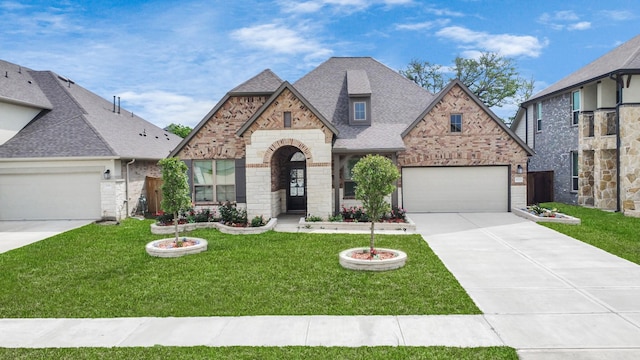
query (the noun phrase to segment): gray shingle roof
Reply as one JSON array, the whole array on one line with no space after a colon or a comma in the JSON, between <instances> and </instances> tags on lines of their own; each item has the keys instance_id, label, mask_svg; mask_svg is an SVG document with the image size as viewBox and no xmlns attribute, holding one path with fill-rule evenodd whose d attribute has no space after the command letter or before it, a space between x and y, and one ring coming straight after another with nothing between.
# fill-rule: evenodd
<instances>
[{"instance_id":1,"label":"gray shingle roof","mask_svg":"<svg viewBox=\"0 0 640 360\"><path fill-rule=\"evenodd\" d=\"M264 93L272 93L279 88L283 81L274 73L270 69L266 69L257 75L234 88L228 93L253 93L257 94Z\"/></svg>"},{"instance_id":2,"label":"gray shingle roof","mask_svg":"<svg viewBox=\"0 0 640 360\"><path fill-rule=\"evenodd\" d=\"M347 70L347 80L348 96L371 95L371 88L369 80L366 71L362 70Z\"/></svg>"},{"instance_id":3,"label":"gray shingle roof","mask_svg":"<svg viewBox=\"0 0 640 360\"><path fill-rule=\"evenodd\" d=\"M0 60L0 100L34 107L44 109L51 109L51 104L45 95L37 85L32 77L29 69L6 61Z\"/></svg>"},{"instance_id":4,"label":"gray shingle roof","mask_svg":"<svg viewBox=\"0 0 640 360\"><path fill-rule=\"evenodd\" d=\"M112 102L106 100L74 83L70 83L51 71L30 71L30 75L52 105L50 110L35 119L17 134L0 147L0 157L10 158L25 157L104 157L151 159L160 159L167 156L181 139L175 135L167 132L137 116L123 110L114 114Z\"/></svg>"},{"instance_id":5,"label":"gray shingle roof","mask_svg":"<svg viewBox=\"0 0 640 360\"><path fill-rule=\"evenodd\" d=\"M423 111L434 99L434 95L391 69L370 57L333 57L328 60L294 83L294 87L327 119L340 131L334 146L335 151L396 151L404 148L401 134ZM372 121L371 126L349 126L349 99L347 79L347 73L354 70L365 73L370 85L371 95L371 111Z\"/></svg>"},{"instance_id":6,"label":"gray shingle roof","mask_svg":"<svg viewBox=\"0 0 640 360\"><path fill-rule=\"evenodd\" d=\"M525 103L530 103L537 99L557 92L561 92L574 87L578 85L593 81L607 76L611 73L621 70L636 70L640 69L640 34L592 62L529 98Z\"/></svg>"}]
</instances>

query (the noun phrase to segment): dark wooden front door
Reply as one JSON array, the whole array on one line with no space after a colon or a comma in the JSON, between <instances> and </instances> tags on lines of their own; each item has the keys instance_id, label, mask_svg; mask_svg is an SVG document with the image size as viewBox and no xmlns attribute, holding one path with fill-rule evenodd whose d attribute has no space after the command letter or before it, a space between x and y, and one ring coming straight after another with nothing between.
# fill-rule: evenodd
<instances>
[{"instance_id":1,"label":"dark wooden front door","mask_svg":"<svg viewBox=\"0 0 640 360\"><path fill-rule=\"evenodd\" d=\"M306 174L305 163L299 164L292 164L289 171L289 184L287 192L287 208L288 212L299 212L306 213Z\"/></svg>"}]
</instances>

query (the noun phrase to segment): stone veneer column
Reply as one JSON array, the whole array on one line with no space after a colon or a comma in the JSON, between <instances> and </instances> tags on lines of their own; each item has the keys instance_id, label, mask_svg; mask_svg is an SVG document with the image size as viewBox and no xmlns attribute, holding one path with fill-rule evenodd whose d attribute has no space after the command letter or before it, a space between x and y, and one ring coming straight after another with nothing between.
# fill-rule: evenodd
<instances>
[{"instance_id":1,"label":"stone veneer column","mask_svg":"<svg viewBox=\"0 0 640 360\"><path fill-rule=\"evenodd\" d=\"M620 165L620 181L621 203L622 211L625 212L632 210L636 212L640 211L640 192L640 106L628 105L620 106L620 140L621 144Z\"/></svg>"}]
</instances>

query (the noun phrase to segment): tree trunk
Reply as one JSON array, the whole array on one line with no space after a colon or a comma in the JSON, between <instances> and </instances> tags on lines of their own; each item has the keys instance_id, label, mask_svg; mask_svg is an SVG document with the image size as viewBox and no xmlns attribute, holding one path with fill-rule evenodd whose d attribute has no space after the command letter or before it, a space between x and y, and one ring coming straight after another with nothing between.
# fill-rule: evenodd
<instances>
[{"instance_id":1,"label":"tree trunk","mask_svg":"<svg viewBox=\"0 0 640 360\"><path fill-rule=\"evenodd\" d=\"M179 220L178 217L178 212L174 213L174 218L175 236L175 240L177 244L179 236L178 225Z\"/></svg>"},{"instance_id":2,"label":"tree trunk","mask_svg":"<svg viewBox=\"0 0 640 360\"><path fill-rule=\"evenodd\" d=\"M370 250L371 252L374 248L374 231L375 221L372 219L370 219L371 223L370 232Z\"/></svg>"}]
</instances>

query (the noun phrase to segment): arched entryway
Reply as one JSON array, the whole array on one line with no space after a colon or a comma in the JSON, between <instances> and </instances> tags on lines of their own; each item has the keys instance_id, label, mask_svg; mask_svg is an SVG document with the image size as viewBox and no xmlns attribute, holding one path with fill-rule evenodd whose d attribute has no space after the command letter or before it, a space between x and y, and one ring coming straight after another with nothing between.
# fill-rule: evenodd
<instances>
[{"instance_id":1,"label":"arched entryway","mask_svg":"<svg viewBox=\"0 0 640 360\"><path fill-rule=\"evenodd\" d=\"M306 157L302 151L295 146L283 146L276 151L271 160L272 184L272 192L276 192L280 194L281 212L288 213L293 213L306 214L307 208L307 170Z\"/></svg>"}]
</instances>

